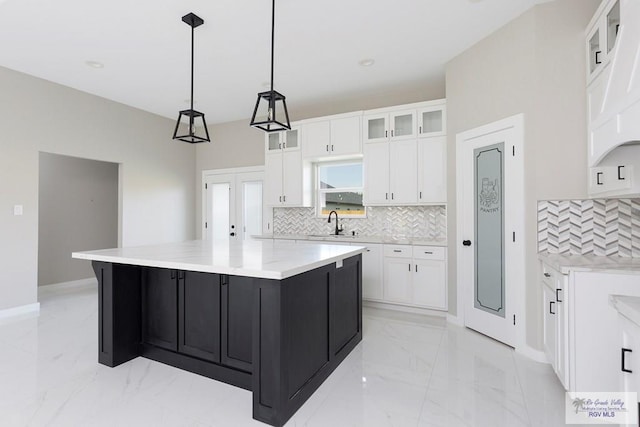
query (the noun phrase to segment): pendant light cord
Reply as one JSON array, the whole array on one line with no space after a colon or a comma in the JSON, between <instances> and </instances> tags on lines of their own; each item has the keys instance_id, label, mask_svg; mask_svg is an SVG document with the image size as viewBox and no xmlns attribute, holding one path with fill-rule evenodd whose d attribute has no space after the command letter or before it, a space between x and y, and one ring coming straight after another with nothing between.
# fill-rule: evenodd
<instances>
[{"instance_id":1,"label":"pendant light cord","mask_svg":"<svg viewBox=\"0 0 640 427\"><path fill-rule=\"evenodd\" d=\"M195 29L192 21L191 29L192 27L191 54L191 93L190 104L191 108L190 125L190 133L192 133L193 124L194 120L193 116L194 104L194 35Z\"/></svg>"},{"instance_id":2,"label":"pendant light cord","mask_svg":"<svg viewBox=\"0 0 640 427\"><path fill-rule=\"evenodd\" d=\"M275 0L272 0L272 21L271 44L271 92L273 92L274 82L274 45L275 23Z\"/></svg>"}]
</instances>

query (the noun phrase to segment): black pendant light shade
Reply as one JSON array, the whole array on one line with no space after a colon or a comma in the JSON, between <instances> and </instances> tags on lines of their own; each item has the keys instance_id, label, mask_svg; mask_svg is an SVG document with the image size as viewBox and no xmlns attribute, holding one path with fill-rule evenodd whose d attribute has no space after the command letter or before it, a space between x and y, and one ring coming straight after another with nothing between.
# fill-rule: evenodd
<instances>
[{"instance_id":1,"label":"black pendant light shade","mask_svg":"<svg viewBox=\"0 0 640 427\"><path fill-rule=\"evenodd\" d=\"M173 139L177 139L186 142L191 143L210 142L209 133L206 124L204 113L197 111L193 109L194 99L193 93L194 91L194 32L195 28L203 24L204 20L192 13L190 13L182 17L182 21L191 27L192 31L191 53L191 88L190 109L180 111L173 135ZM178 135L179 129L182 122L183 118L187 119L188 133L180 135Z\"/></svg>"},{"instance_id":2,"label":"black pendant light shade","mask_svg":"<svg viewBox=\"0 0 640 427\"><path fill-rule=\"evenodd\" d=\"M260 129L266 132L274 132L291 129L285 96L274 90L273 86L274 76L274 39L275 17L275 0L272 0L272 20L271 43L271 81L270 90L258 93L258 96L251 121L250 126Z\"/></svg>"}]
</instances>

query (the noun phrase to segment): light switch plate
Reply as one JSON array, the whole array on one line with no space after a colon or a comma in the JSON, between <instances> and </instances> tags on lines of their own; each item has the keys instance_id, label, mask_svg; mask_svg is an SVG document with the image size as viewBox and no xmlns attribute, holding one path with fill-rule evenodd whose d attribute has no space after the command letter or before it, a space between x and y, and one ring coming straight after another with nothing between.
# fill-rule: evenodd
<instances>
[{"instance_id":1,"label":"light switch plate","mask_svg":"<svg viewBox=\"0 0 640 427\"><path fill-rule=\"evenodd\" d=\"M14 205L14 216L19 216L23 215L23 205Z\"/></svg>"}]
</instances>

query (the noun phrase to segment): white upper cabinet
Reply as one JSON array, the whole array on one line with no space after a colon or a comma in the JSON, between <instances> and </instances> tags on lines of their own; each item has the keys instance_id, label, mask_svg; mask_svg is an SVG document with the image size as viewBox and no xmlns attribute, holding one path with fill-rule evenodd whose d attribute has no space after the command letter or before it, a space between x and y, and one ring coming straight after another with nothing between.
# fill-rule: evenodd
<instances>
[{"instance_id":1,"label":"white upper cabinet","mask_svg":"<svg viewBox=\"0 0 640 427\"><path fill-rule=\"evenodd\" d=\"M590 81L603 69L609 64L619 31L620 25L620 0L607 0L603 5L592 21L587 32L586 44L587 52L587 73L588 81Z\"/></svg>"},{"instance_id":2,"label":"white upper cabinet","mask_svg":"<svg viewBox=\"0 0 640 427\"><path fill-rule=\"evenodd\" d=\"M353 157L362 155L361 144L361 112L344 115L326 117L302 123L303 147L303 158L310 160L321 160L324 158L340 156L343 157Z\"/></svg>"},{"instance_id":3,"label":"white upper cabinet","mask_svg":"<svg viewBox=\"0 0 640 427\"><path fill-rule=\"evenodd\" d=\"M291 151L300 149L300 128L297 126L292 126L291 130L279 132L269 133L265 135L265 150L267 154L279 151Z\"/></svg>"},{"instance_id":4,"label":"white upper cabinet","mask_svg":"<svg viewBox=\"0 0 640 427\"><path fill-rule=\"evenodd\" d=\"M382 142L394 140L412 139L416 137L416 118L417 114L415 109L406 110L365 114L363 121L363 130L364 140L366 143L375 142Z\"/></svg>"},{"instance_id":5,"label":"white upper cabinet","mask_svg":"<svg viewBox=\"0 0 640 427\"><path fill-rule=\"evenodd\" d=\"M446 203L446 99L418 103L364 112L363 123L365 188L364 205L403 205L442 204Z\"/></svg>"},{"instance_id":6,"label":"white upper cabinet","mask_svg":"<svg viewBox=\"0 0 640 427\"><path fill-rule=\"evenodd\" d=\"M444 101L439 102L435 102L428 106L429 107L420 108L417 113L418 119L418 137L430 137L446 135L446 105Z\"/></svg>"},{"instance_id":7,"label":"white upper cabinet","mask_svg":"<svg viewBox=\"0 0 640 427\"><path fill-rule=\"evenodd\" d=\"M418 140L418 190L418 203L445 204L447 199L446 188L446 163L447 159L446 146L446 136L438 136L440 137L422 138Z\"/></svg>"}]
</instances>

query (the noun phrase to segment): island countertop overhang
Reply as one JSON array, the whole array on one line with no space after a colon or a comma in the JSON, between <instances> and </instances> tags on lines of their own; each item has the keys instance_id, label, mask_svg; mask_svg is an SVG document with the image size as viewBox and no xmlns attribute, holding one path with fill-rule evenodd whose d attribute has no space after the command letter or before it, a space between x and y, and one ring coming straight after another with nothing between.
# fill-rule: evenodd
<instances>
[{"instance_id":1,"label":"island countertop overhang","mask_svg":"<svg viewBox=\"0 0 640 427\"><path fill-rule=\"evenodd\" d=\"M301 245L290 242L276 241L192 240L181 242L77 252L72 253L72 258L95 261L211 273L281 280L326 265L338 262L366 251L366 246L350 246L326 244L315 244Z\"/></svg>"}]
</instances>

